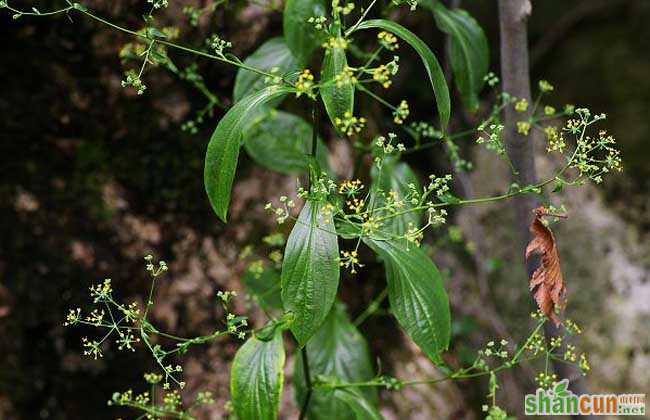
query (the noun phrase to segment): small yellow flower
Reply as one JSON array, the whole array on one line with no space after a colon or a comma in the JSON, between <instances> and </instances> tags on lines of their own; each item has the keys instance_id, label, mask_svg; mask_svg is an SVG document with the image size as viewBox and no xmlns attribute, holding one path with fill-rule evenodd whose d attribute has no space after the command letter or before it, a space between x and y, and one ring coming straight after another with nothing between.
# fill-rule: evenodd
<instances>
[{"instance_id":1,"label":"small yellow flower","mask_svg":"<svg viewBox=\"0 0 650 420\"><path fill-rule=\"evenodd\" d=\"M357 80L351 68L347 66L345 66L342 72L336 75L335 78L336 86L339 88L345 85L355 84Z\"/></svg>"},{"instance_id":2,"label":"small yellow flower","mask_svg":"<svg viewBox=\"0 0 650 420\"><path fill-rule=\"evenodd\" d=\"M376 68L372 71L373 79L374 80L382 84L383 88L388 88L393 83L390 79L391 73L387 66L383 65L383 64Z\"/></svg>"},{"instance_id":3,"label":"small yellow flower","mask_svg":"<svg viewBox=\"0 0 650 420\"><path fill-rule=\"evenodd\" d=\"M356 194L365 187L360 180L356 179L354 180L347 180L340 184L339 189L339 193L350 195Z\"/></svg>"},{"instance_id":4,"label":"small yellow flower","mask_svg":"<svg viewBox=\"0 0 650 420\"><path fill-rule=\"evenodd\" d=\"M544 132L547 138L548 142L547 152L550 153L556 151L562 153L566 147L566 143L564 138L561 132L556 127L552 126L548 126L544 128Z\"/></svg>"},{"instance_id":5,"label":"small yellow flower","mask_svg":"<svg viewBox=\"0 0 650 420\"><path fill-rule=\"evenodd\" d=\"M531 126L529 122L525 121L520 121L518 122L517 123L517 129L518 133L525 135L528 135Z\"/></svg>"},{"instance_id":6,"label":"small yellow flower","mask_svg":"<svg viewBox=\"0 0 650 420\"><path fill-rule=\"evenodd\" d=\"M363 117L355 117L349 111L344 113L343 118L336 117L334 121L339 130L344 133L348 136L359 133L365 126L367 120Z\"/></svg>"},{"instance_id":7,"label":"small yellow flower","mask_svg":"<svg viewBox=\"0 0 650 420\"><path fill-rule=\"evenodd\" d=\"M296 95L299 98L303 93L312 98L313 94L312 90L314 85L314 77L309 69L304 69L300 74L297 81L295 86L298 91Z\"/></svg>"},{"instance_id":8,"label":"small yellow flower","mask_svg":"<svg viewBox=\"0 0 650 420\"><path fill-rule=\"evenodd\" d=\"M382 31L377 36L381 45L388 50L393 51L400 47L399 46L396 36L388 32Z\"/></svg>"},{"instance_id":9,"label":"small yellow flower","mask_svg":"<svg viewBox=\"0 0 650 420\"><path fill-rule=\"evenodd\" d=\"M525 112L528 108L528 104L529 106L527 99L524 98L519 100L515 103L514 107L517 112Z\"/></svg>"},{"instance_id":10,"label":"small yellow flower","mask_svg":"<svg viewBox=\"0 0 650 420\"><path fill-rule=\"evenodd\" d=\"M327 49L327 50L331 49L336 48L344 50L348 48L349 43L347 39L342 37L330 37L326 42L322 44L323 48Z\"/></svg>"},{"instance_id":11,"label":"small yellow flower","mask_svg":"<svg viewBox=\"0 0 650 420\"><path fill-rule=\"evenodd\" d=\"M403 124L404 120L409 116L410 112L408 104L405 100L402 100L400 104L397 108L393 113L394 118L394 122L397 124Z\"/></svg>"},{"instance_id":12,"label":"small yellow flower","mask_svg":"<svg viewBox=\"0 0 650 420\"><path fill-rule=\"evenodd\" d=\"M554 89L553 85L551 85L548 81L544 80L540 80L538 84L540 91L545 93L553 91Z\"/></svg>"},{"instance_id":13,"label":"small yellow flower","mask_svg":"<svg viewBox=\"0 0 650 420\"><path fill-rule=\"evenodd\" d=\"M356 267L363 267L363 264L360 264L357 251L353 250L354 251L341 251L341 256L339 259L339 264L341 267L350 268L350 272L355 275L356 271Z\"/></svg>"}]
</instances>

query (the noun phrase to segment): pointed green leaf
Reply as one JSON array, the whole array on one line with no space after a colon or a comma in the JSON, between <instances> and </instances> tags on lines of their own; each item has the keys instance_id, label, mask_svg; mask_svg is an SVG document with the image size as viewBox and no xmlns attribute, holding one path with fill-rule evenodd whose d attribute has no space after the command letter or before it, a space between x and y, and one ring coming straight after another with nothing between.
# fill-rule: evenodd
<instances>
[{"instance_id":1,"label":"pointed green leaf","mask_svg":"<svg viewBox=\"0 0 650 420\"><path fill-rule=\"evenodd\" d=\"M432 10L438 27L450 36L450 43L449 56L456 86L466 107L473 111L477 110L479 105L478 96L484 84L484 79L489 69L489 48L487 39L482 29L476 20L463 9L447 9L441 1L426 0L423 5Z\"/></svg>"},{"instance_id":2,"label":"pointed green leaf","mask_svg":"<svg viewBox=\"0 0 650 420\"><path fill-rule=\"evenodd\" d=\"M328 115L333 125L338 129L337 120L343 120L347 114L352 117L354 106L354 95L355 91L354 84L348 82L337 86L336 76L342 73L347 66L346 49L334 46L325 50L321 71L321 84L320 93Z\"/></svg>"},{"instance_id":3,"label":"pointed green leaf","mask_svg":"<svg viewBox=\"0 0 650 420\"><path fill-rule=\"evenodd\" d=\"M436 363L441 363L440 353L448 348L451 328L449 302L439 271L422 249L411 245L410 249L406 250L406 246L403 242L369 239L363 240L384 262L389 291L389 298L391 309L401 326L409 336L425 353L428 357Z\"/></svg>"},{"instance_id":4,"label":"pointed green leaf","mask_svg":"<svg viewBox=\"0 0 650 420\"><path fill-rule=\"evenodd\" d=\"M427 45L418 37L413 33L404 27L394 22L381 19L376 19L363 22L355 29L358 30L376 28L391 32L395 35L409 44L419 55L422 60L432 86L435 97L441 125L444 131L447 127L450 116L450 99L449 92L441 66L433 53Z\"/></svg>"},{"instance_id":5,"label":"pointed green leaf","mask_svg":"<svg viewBox=\"0 0 650 420\"><path fill-rule=\"evenodd\" d=\"M284 375L285 353L280 329L278 329L270 341L262 341L254 336L248 339L236 354L232 365L230 386L231 396L235 411L240 420L272 420L277 419L279 407L283 386Z\"/></svg>"},{"instance_id":6,"label":"pointed green leaf","mask_svg":"<svg viewBox=\"0 0 650 420\"><path fill-rule=\"evenodd\" d=\"M232 107L220 121L213 133L207 148L204 171L204 181L207 194L211 204L218 217L225 222L230 201L230 195L238 159L243 130L251 117L267 102L291 92L291 88L280 86L270 86L262 90L245 97Z\"/></svg>"},{"instance_id":7,"label":"pointed green leaf","mask_svg":"<svg viewBox=\"0 0 650 420\"><path fill-rule=\"evenodd\" d=\"M288 238L283 262L281 279L282 285L281 295L285 311L294 313L294 320L291 329L301 348L323 323L331 308L336 296L339 279L338 243L331 210L323 208L325 203L307 200Z\"/></svg>"},{"instance_id":8,"label":"pointed green leaf","mask_svg":"<svg viewBox=\"0 0 650 420\"><path fill-rule=\"evenodd\" d=\"M321 375L331 377L341 382L360 382L372 379L374 375L367 343L364 338L348 318L343 304L337 302L321 327L313 337L307 342L307 351L309 360L310 372L313 377ZM334 391L316 387L311 398L308 413L309 418L313 420L327 420L331 419L344 420L354 418L354 413L345 401L333 397ZM298 404L305 400L306 391L302 361L302 355L296 357L293 380ZM359 394L370 404L377 404L377 391L373 388L363 388Z\"/></svg>"},{"instance_id":9,"label":"pointed green leaf","mask_svg":"<svg viewBox=\"0 0 650 420\"><path fill-rule=\"evenodd\" d=\"M283 111L270 110L265 116L246 129L244 133L244 146L247 152L258 164L280 173L291 174L307 173L309 169L311 147L312 143L312 126L299 117ZM327 147L319 138L316 151L318 163L323 171L330 172L327 154Z\"/></svg>"},{"instance_id":10,"label":"pointed green leaf","mask_svg":"<svg viewBox=\"0 0 650 420\"><path fill-rule=\"evenodd\" d=\"M287 46L283 38L277 37L267 41L245 60L243 64L269 72L276 70L275 74L281 77L296 72L299 68L298 61ZM237 73L234 86L233 97L233 101L237 102L246 96L254 92L261 90L268 85L267 76L248 70L240 68ZM267 105L274 107L278 105L282 98L278 98Z\"/></svg>"},{"instance_id":11,"label":"pointed green leaf","mask_svg":"<svg viewBox=\"0 0 650 420\"><path fill-rule=\"evenodd\" d=\"M374 165L371 174L373 181L372 191L376 191L376 200L374 208L380 209L386 205L387 199L387 195L393 192L395 193L392 198L396 201L401 201L402 205L393 211L383 210L377 210L374 214L378 217L386 217L397 212L402 212L413 207L409 200L413 195L413 191L421 191L420 183L417 177L408 164L401 162L395 158L390 158L385 160L381 169L377 169ZM422 212L413 211L387 219L382 228L382 229L397 235L403 235L408 231L409 227L419 228L421 220Z\"/></svg>"},{"instance_id":12,"label":"pointed green leaf","mask_svg":"<svg viewBox=\"0 0 650 420\"><path fill-rule=\"evenodd\" d=\"M334 399L344 402L353 412L355 420L381 420L383 418L375 406L371 404L356 390L348 388L343 388L341 389L337 389L334 393Z\"/></svg>"},{"instance_id":13,"label":"pointed green leaf","mask_svg":"<svg viewBox=\"0 0 650 420\"><path fill-rule=\"evenodd\" d=\"M310 18L318 16L327 16L327 0L286 0L283 16L283 28L284 34L288 47L298 59L303 64L308 62L311 55L318 46L323 42L324 38L323 33L316 30L313 24L308 22Z\"/></svg>"}]
</instances>

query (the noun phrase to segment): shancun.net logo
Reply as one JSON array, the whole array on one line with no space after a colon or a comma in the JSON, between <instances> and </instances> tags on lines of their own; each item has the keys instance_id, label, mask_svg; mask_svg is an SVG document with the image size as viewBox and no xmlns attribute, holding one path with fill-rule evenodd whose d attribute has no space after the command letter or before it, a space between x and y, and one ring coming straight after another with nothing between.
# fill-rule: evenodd
<instances>
[{"instance_id":1,"label":"shancun.net logo","mask_svg":"<svg viewBox=\"0 0 650 420\"><path fill-rule=\"evenodd\" d=\"M590 394L576 395L568 389L568 378L556 383L551 389L537 389L536 394L527 394L525 398L525 415L619 415L644 416L646 412L645 394Z\"/></svg>"}]
</instances>

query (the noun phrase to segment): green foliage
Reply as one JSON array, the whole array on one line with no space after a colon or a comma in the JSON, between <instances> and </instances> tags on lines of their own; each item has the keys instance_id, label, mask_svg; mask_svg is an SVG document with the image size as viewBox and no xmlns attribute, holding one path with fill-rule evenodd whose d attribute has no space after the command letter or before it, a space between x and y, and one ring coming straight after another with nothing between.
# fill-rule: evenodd
<instances>
[{"instance_id":1,"label":"green foliage","mask_svg":"<svg viewBox=\"0 0 650 420\"><path fill-rule=\"evenodd\" d=\"M285 310L294 313L294 321L290 328L300 347L304 346L325 320L335 300L339 279L338 246L332 214L331 206L318 201L307 200L287 241L282 269L282 299Z\"/></svg>"},{"instance_id":2,"label":"green foliage","mask_svg":"<svg viewBox=\"0 0 650 420\"><path fill-rule=\"evenodd\" d=\"M246 129L244 133L244 146L248 154L260 165L280 173L293 174L308 173L309 169L313 127L299 117L283 111L271 110ZM316 150L317 161L323 170L330 172L327 154L327 148L319 137Z\"/></svg>"},{"instance_id":3,"label":"green foliage","mask_svg":"<svg viewBox=\"0 0 650 420\"><path fill-rule=\"evenodd\" d=\"M354 106L354 98L355 88L353 83L344 76L348 66L346 54L344 46L347 41L341 38L340 30L337 30L337 35L332 39L331 46L325 50L322 66L320 93L327 112L333 125L338 129L343 121L352 117Z\"/></svg>"},{"instance_id":4,"label":"green foliage","mask_svg":"<svg viewBox=\"0 0 650 420\"><path fill-rule=\"evenodd\" d=\"M375 19L363 22L355 29L360 30L375 28L386 30L391 32L406 42L419 54L431 83L436 100L437 108L441 126L443 130L447 127L451 112L449 92L442 68L435 56L428 46L417 36L403 26L391 21L380 19Z\"/></svg>"},{"instance_id":5,"label":"green foliage","mask_svg":"<svg viewBox=\"0 0 650 420\"><path fill-rule=\"evenodd\" d=\"M241 281L253 295L257 297L259 303L262 308L268 311L273 310L282 310L282 303L280 293L280 271L272 267L265 266L262 261L258 261L253 265L249 266L242 276Z\"/></svg>"},{"instance_id":6,"label":"green foliage","mask_svg":"<svg viewBox=\"0 0 650 420\"><path fill-rule=\"evenodd\" d=\"M392 311L403 329L433 362L442 364L441 352L448 349L451 329L450 313L448 298L443 285L442 277L436 267L426 254L419 248L407 249L404 245L390 241L370 239L365 239L366 244L372 248L381 258L384 262L389 291L389 299Z\"/></svg>"},{"instance_id":7,"label":"green foliage","mask_svg":"<svg viewBox=\"0 0 650 420\"><path fill-rule=\"evenodd\" d=\"M379 420L383 419L377 408L372 405L357 391L350 389L339 389L334 391L333 399L344 402L353 413L356 420Z\"/></svg>"},{"instance_id":8,"label":"green foliage","mask_svg":"<svg viewBox=\"0 0 650 420\"><path fill-rule=\"evenodd\" d=\"M281 331L277 330L269 341L263 341L254 336L248 339L244 345L239 349L233 361L231 372L231 380L230 387L232 400L235 412L241 420L272 420L277 418L283 386L284 374L285 354Z\"/></svg>"},{"instance_id":9,"label":"green foliage","mask_svg":"<svg viewBox=\"0 0 650 420\"><path fill-rule=\"evenodd\" d=\"M378 209L389 208L390 201L399 201L405 203L404 208L388 210L377 210L376 214L381 217L386 217L399 211L403 211L414 207L411 201L415 191L421 191L421 186L419 180L408 164L391 157L390 159L386 159L380 169L374 167L371 173L373 180L373 184L372 189L375 193L376 198L375 205ZM420 227L423 211L413 211L389 217L385 225L387 231L397 235L404 235L411 229L416 229Z\"/></svg>"},{"instance_id":10,"label":"green foliage","mask_svg":"<svg viewBox=\"0 0 650 420\"><path fill-rule=\"evenodd\" d=\"M476 111L479 105L478 96L485 82L485 77L489 69L489 48L487 39L484 32L475 19L462 9L448 10L441 1L428 0L421 3L426 7L432 10L438 27L450 36L450 43L449 56L456 86L466 107L472 111Z\"/></svg>"},{"instance_id":11,"label":"green foliage","mask_svg":"<svg viewBox=\"0 0 650 420\"><path fill-rule=\"evenodd\" d=\"M208 145L205 162L204 179L207 194L214 211L221 220L225 222L230 201L230 196L239 154L243 131L250 118L256 114L265 104L292 91L290 88L279 86L270 86L260 91L252 94L237 102L220 121L213 134Z\"/></svg>"},{"instance_id":12,"label":"green foliage","mask_svg":"<svg viewBox=\"0 0 650 420\"><path fill-rule=\"evenodd\" d=\"M283 38L277 37L269 40L263 44L252 54L244 60L244 64L250 67L259 69L276 75L276 78L281 80L286 78L299 69L298 61L289 49ZM236 102L253 93L259 91L268 86L269 82L278 82L269 76L248 70L244 68L240 68L237 72L233 92L233 101ZM282 98L271 101L266 105L273 107L277 106Z\"/></svg>"},{"instance_id":13,"label":"green foliage","mask_svg":"<svg viewBox=\"0 0 650 420\"><path fill-rule=\"evenodd\" d=\"M370 380L374 375L368 348L366 341L353 324L349 320L343 304L336 303L322 326L306 345L311 375L318 377L327 377L334 381L352 383ZM335 418L341 420L354 418L354 411L350 408L346 398L340 398L336 395L334 390L316 388L313 392L308 410L309 418L314 420ZM296 392L296 399L298 404L304 401L307 391L305 384L302 356L296 357L293 382ZM364 400L363 404L372 405L376 403L377 397L376 390L369 388L355 390L354 398Z\"/></svg>"},{"instance_id":14,"label":"green foliage","mask_svg":"<svg viewBox=\"0 0 650 420\"><path fill-rule=\"evenodd\" d=\"M324 39L324 35L317 30L312 23L308 22L310 18L326 15L327 3L325 0L286 0L284 9L283 20L284 36L288 46L301 63L307 63L311 55Z\"/></svg>"}]
</instances>

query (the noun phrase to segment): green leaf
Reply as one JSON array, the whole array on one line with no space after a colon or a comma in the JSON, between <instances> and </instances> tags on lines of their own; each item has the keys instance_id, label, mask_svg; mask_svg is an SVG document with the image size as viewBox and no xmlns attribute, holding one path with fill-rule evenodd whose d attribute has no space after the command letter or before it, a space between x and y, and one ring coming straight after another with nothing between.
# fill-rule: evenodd
<instances>
[{"instance_id":1,"label":"green leaf","mask_svg":"<svg viewBox=\"0 0 650 420\"><path fill-rule=\"evenodd\" d=\"M389 291L389 298L391 309L401 326L409 336L425 353L432 360L438 364L442 362L440 353L448 348L451 328L449 303L447 295L443 286L442 277L436 267L422 249L411 245L410 249L406 249L406 245L401 242L380 240L365 238L364 242L379 255L384 262Z\"/></svg>"},{"instance_id":2,"label":"green leaf","mask_svg":"<svg viewBox=\"0 0 650 420\"><path fill-rule=\"evenodd\" d=\"M440 121L443 131L447 127L450 116L450 99L449 92L441 66L433 53L423 41L413 33L404 27L394 22L381 19L376 19L363 22L355 29L358 30L376 28L391 32L395 35L409 44L419 55L423 63L432 86L436 101Z\"/></svg>"},{"instance_id":3,"label":"green leaf","mask_svg":"<svg viewBox=\"0 0 650 420\"><path fill-rule=\"evenodd\" d=\"M337 301L320 329L307 343L307 348L311 377L322 376L331 377L340 382L358 382L370 380L374 375L367 343L364 338L348 318L343 304ZM323 388L315 388L311 398L308 413L310 419L323 420L335 419L339 420L354 419L354 412L344 400L334 398L334 391ZM301 404L305 397L306 391L302 361L302 355L296 357L293 379L296 395L297 403ZM365 398L368 404L377 404L377 394L376 389L367 387L359 394L361 398Z\"/></svg>"},{"instance_id":4,"label":"green leaf","mask_svg":"<svg viewBox=\"0 0 650 420\"><path fill-rule=\"evenodd\" d=\"M288 47L298 59L303 64L308 62L311 55L316 48L320 46L324 39L323 33L316 30L313 24L308 22L309 18L319 16L327 16L327 0L286 0L283 17L283 28L284 34Z\"/></svg>"},{"instance_id":5,"label":"green leaf","mask_svg":"<svg viewBox=\"0 0 650 420\"><path fill-rule=\"evenodd\" d=\"M273 69L277 69L277 75L281 77L297 71L299 67L298 61L287 46L283 38L277 37L267 41L245 60L243 64L271 73ZM233 95L233 101L237 102L246 96L263 89L267 85L266 76L239 67L235 81ZM273 102L268 105L274 107L278 105L282 98L279 98Z\"/></svg>"},{"instance_id":6,"label":"green leaf","mask_svg":"<svg viewBox=\"0 0 650 420\"><path fill-rule=\"evenodd\" d=\"M244 98L234 105L219 122L208 144L205 160L204 175L204 181L207 194L211 204L217 215L222 221L226 222L232 186L238 159L243 130L251 117L266 103L293 91L291 88L276 85L268 87Z\"/></svg>"},{"instance_id":7,"label":"green leaf","mask_svg":"<svg viewBox=\"0 0 650 420\"><path fill-rule=\"evenodd\" d=\"M478 95L483 87L485 77L489 69L489 48L487 38L477 21L463 9L447 9L441 1L426 0L422 5L432 10L438 27L450 36L450 43L449 56L456 86L466 107L473 111L477 110L479 106Z\"/></svg>"},{"instance_id":8,"label":"green leaf","mask_svg":"<svg viewBox=\"0 0 650 420\"><path fill-rule=\"evenodd\" d=\"M355 86L351 83L345 83L337 87L336 76L342 73L347 66L347 60L344 48L336 47L326 48L321 70L321 84L320 93L328 115L333 125L338 129L337 119L343 120L346 114L353 115Z\"/></svg>"},{"instance_id":9,"label":"green leaf","mask_svg":"<svg viewBox=\"0 0 650 420\"><path fill-rule=\"evenodd\" d=\"M282 285L281 295L285 311L294 312L294 321L290 327L301 348L323 323L331 308L336 296L339 279L339 254L337 238L331 209L323 209L325 203L307 200L288 238L283 262L281 279Z\"/></svg>"},{"instance_id":10,"label":"green leaf","mask_svg":"<svg viewBox=\"0 0 650 420\"><path fill-rule=\"evenodd\" d=\"M230 386L231 396L235 411L240 420L273 420L277 418L283 386L285 355L281 331L279 328L270 341L262 341L254 336L248 339L236 354L232 365Z\"/></svg>"},{"instance_id":11,"label":"green leaf","mask_svg":"<svg viewBox=\"0 0 650 420\"><path fill-rule=\"evenodd\" d=\"M280 293L280 271L271 267L262 266L262 271L249 267L244 273L242 277L242 281L249 291L257 297L259 303L265 310L282 309L282 303Z\"/></svg>"},{"instance_id":12,"label":"green leaf","mask_svg":"<svg viewBox=\"0 0 650 420\"><path fill-rule=\"evenodd\" d=\"M283 111L270 110L265 116L246 129L244 133L244 146L248 154L259 164L277 172L288 174L296 174L309 172L310 154L312 142L312 126L299 117ZM327 153L327 147L319 137L316 150L317 159L321 168L330 173Z\"/></svg>"},{"instance_id":13,"label":"green leaf","mask_svg":"<svg viewBox=\"0 0 650 420\"><path fill-rule=\"evenodd\" d=\"M413 207L409 200L413 189L408 186L413 185L415 190L421 191L420 183L415 174L411 169L409 165L394 158L385 159L383 166L379 171L374 165L371 174L373 181L372 191L376 192L376 201L374 207L377 209L385 206L387 201L386 195L391 191L396 193L394 197L396 201L402 201L404 204L395 211L401 212L407 210ZM410 225L417 228L420 226L422 211L414 211L397 216L389 218L381 228L397 235L403 235L407 232ZM378 210L374 213L379 217L386 217L396 212L394 211L382 210Z\"/></svg>"},{"instance_id":14,"label":"green leaf","mask_svg":"<svg viewBox=\"0 0 650 420\"><path fill-rule=\"evenodd\" d=\"M371 404L356 390L347 388L343 388L341 389L337 389L334 393L334 399L344 402L352 411L356 420L381 420L383 418L375 406Z\"/></svg>"},{"instance_id":15,"label":"green leaf","mask_svg":"<svg viewBox=\"0 0 650 420\"><path fill-rule=\"evenodd\" d=\"M353 224L347 221L340 220L336 222L336 231L339 236L344 239L349 239L347 240L359 238L363 232L361 226L357 225L358 224Z\"/></svg>"}]
</instances>

